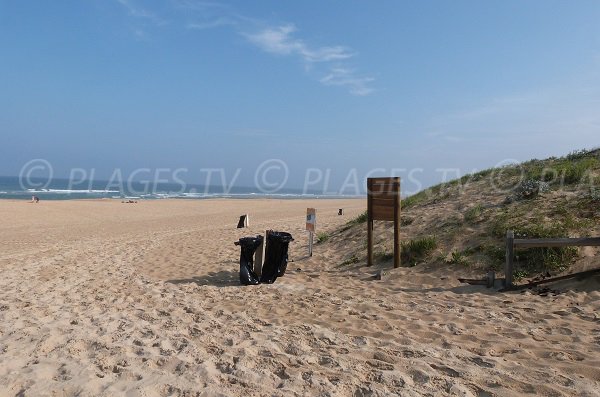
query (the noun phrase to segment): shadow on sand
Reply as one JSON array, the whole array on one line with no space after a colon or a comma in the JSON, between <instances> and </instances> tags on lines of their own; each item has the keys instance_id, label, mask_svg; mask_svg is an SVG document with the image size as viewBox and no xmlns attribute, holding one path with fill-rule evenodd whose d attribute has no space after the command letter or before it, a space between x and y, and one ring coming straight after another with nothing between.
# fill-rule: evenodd
<instances>
[{"instance_id":1,"label":"shadow on sand","mask_svg":"<svg viewBox=\"0 0 600 397\"><path fill-rule=\"evenodd\" d=\"M473 285L462 285L458 286L440 287L416 288L391 288L390 290L395 292L414 293L443 293L447 292L462 295L466 294L470 295L474 294L493 295L498 295L498 289L492 288L486 288L485 286Z\"/></svg>"},{"instance_id":2,"label":"shadow on sand","mask_svg":"<svg viewBox=\"0 0 600 397\"><path fill-rule=\"evenodd\" d=\"M211 272L205 275L201 276L194 276L190 278L182 279L178 279L168 280L167 283L178 284L195 283L202 286L207 285L219 287L240 286L239 275L238 271L221 271L217 272Z\"/></svg>"}]
</instances>

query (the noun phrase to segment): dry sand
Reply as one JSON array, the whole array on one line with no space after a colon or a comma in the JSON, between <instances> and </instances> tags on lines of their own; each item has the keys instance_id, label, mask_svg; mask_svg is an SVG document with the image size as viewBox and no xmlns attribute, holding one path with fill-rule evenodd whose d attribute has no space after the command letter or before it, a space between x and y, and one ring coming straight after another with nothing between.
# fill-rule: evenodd
<instances>
[{"instance_id":1,"label":"dry sand","mask_svg":"<svg viewBox=\"0 0 600 397\"><path fill-rule=\"evenodd\" d=\"M392 396L445 395L480 396L541 395L600 396L600 295L597 285L583 292L568 292L555 296L514 293L500 294L475 286L461 286L445 268L420 268L390 270L382 281L372 279L373 269L341 267L343 245L365 244L356 237L341 244L316 244L314 258L306 258L305 208L312 205L318 209L318 230L332 231L363 210L365 200L187 200L144 201L134 205L108 200L42 202L38 204L0 200L0 396ZM291 232L294 236L288 273L273 285L238 286L238 249L232 243L240 237L258 234L268 228ZM250 229L236 230L237 216L250 213ZM338 207L346 207L346 216L337 216Z\"/></svg>"}]
</instances>

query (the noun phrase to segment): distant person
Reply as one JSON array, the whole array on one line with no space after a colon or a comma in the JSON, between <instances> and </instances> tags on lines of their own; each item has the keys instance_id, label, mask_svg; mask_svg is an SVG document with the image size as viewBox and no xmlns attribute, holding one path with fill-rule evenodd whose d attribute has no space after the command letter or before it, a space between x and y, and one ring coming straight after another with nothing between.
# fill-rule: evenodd
<instances>
[{"instance_id":1,"label":"distant person","mask_svg":"<svg viewBox=\"0 0 600 397\"><path fill-rule=\"evenodd\" d=\"M35 196L32 196L32 198L31 202L34 203L39 203L40 199L39 201L39 197Z\"/></svg>"}]
</instances>

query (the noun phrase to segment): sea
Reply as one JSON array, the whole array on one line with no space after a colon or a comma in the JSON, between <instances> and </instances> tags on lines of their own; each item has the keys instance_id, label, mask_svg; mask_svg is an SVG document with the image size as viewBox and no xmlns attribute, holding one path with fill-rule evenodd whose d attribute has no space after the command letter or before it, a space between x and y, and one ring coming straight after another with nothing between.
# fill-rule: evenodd
<instances>
[{"instance_id":1,"label":"sea","mask_svg":"<svg viewBox=\"0 0 600 397\"><path fill-rule=\"evenodd\" d=\"M99 180L79 182L75 184L69 179L55 178L49 181L41 179L29 178L25 181L18 177L0 176L0 199L16 199L31 200L32 196L36 196L41 200L97 199L105 198L112 199L199 199L232 198L246 199L257 198L299 199L330 198L345 198L362 197L353 195L343 195L313 191L304 192L300 189L292 189L282 188L275 192L262 192L250 187L233 186L226 191L220 186L184 185L167 183L149 184L145 182L130 182L118 184Z\"/></svg>"}]
</instances>

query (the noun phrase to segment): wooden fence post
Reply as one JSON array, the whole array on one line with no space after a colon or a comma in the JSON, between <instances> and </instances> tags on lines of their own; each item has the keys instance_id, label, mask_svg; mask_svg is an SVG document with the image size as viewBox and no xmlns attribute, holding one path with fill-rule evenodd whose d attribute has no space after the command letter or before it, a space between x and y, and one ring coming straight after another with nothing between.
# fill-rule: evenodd
<instances>
[{"instance_id":1,"label":"wooden fence post","mask_svg":"<svg viewBox=\"0 0 600 397\"><path fill-rule=\"evenodd\" d=\"M393 184L393 192L395 193L394 200L394 268L400 268L401 256L400 230L401 201L400 184Z\"/></svg>"},{"instance_id":2,"label":"wooden fence post","mask_svg":"<svg viewBox=\"0 0 600 397\"><path fill-rule=\"evenodd\" d=\"M514 231L508 230L506 236L506 252L505 275L505 288L510 288L513 284L513 271L514 249Z\"/></svg>"},{"instance_id":3,"label":"wooden fence post","mask_svg":"<svg viewBox=\"0 0 600 397\"><path fill-rule=\"evenodd\" d=\"M372 200L369 199L367 209L367 265L372 267L373 263L373 215ZM371 179L367 179L367 194L370 195L372 194L373 185Z\"/></svg>"}]
</instances>

